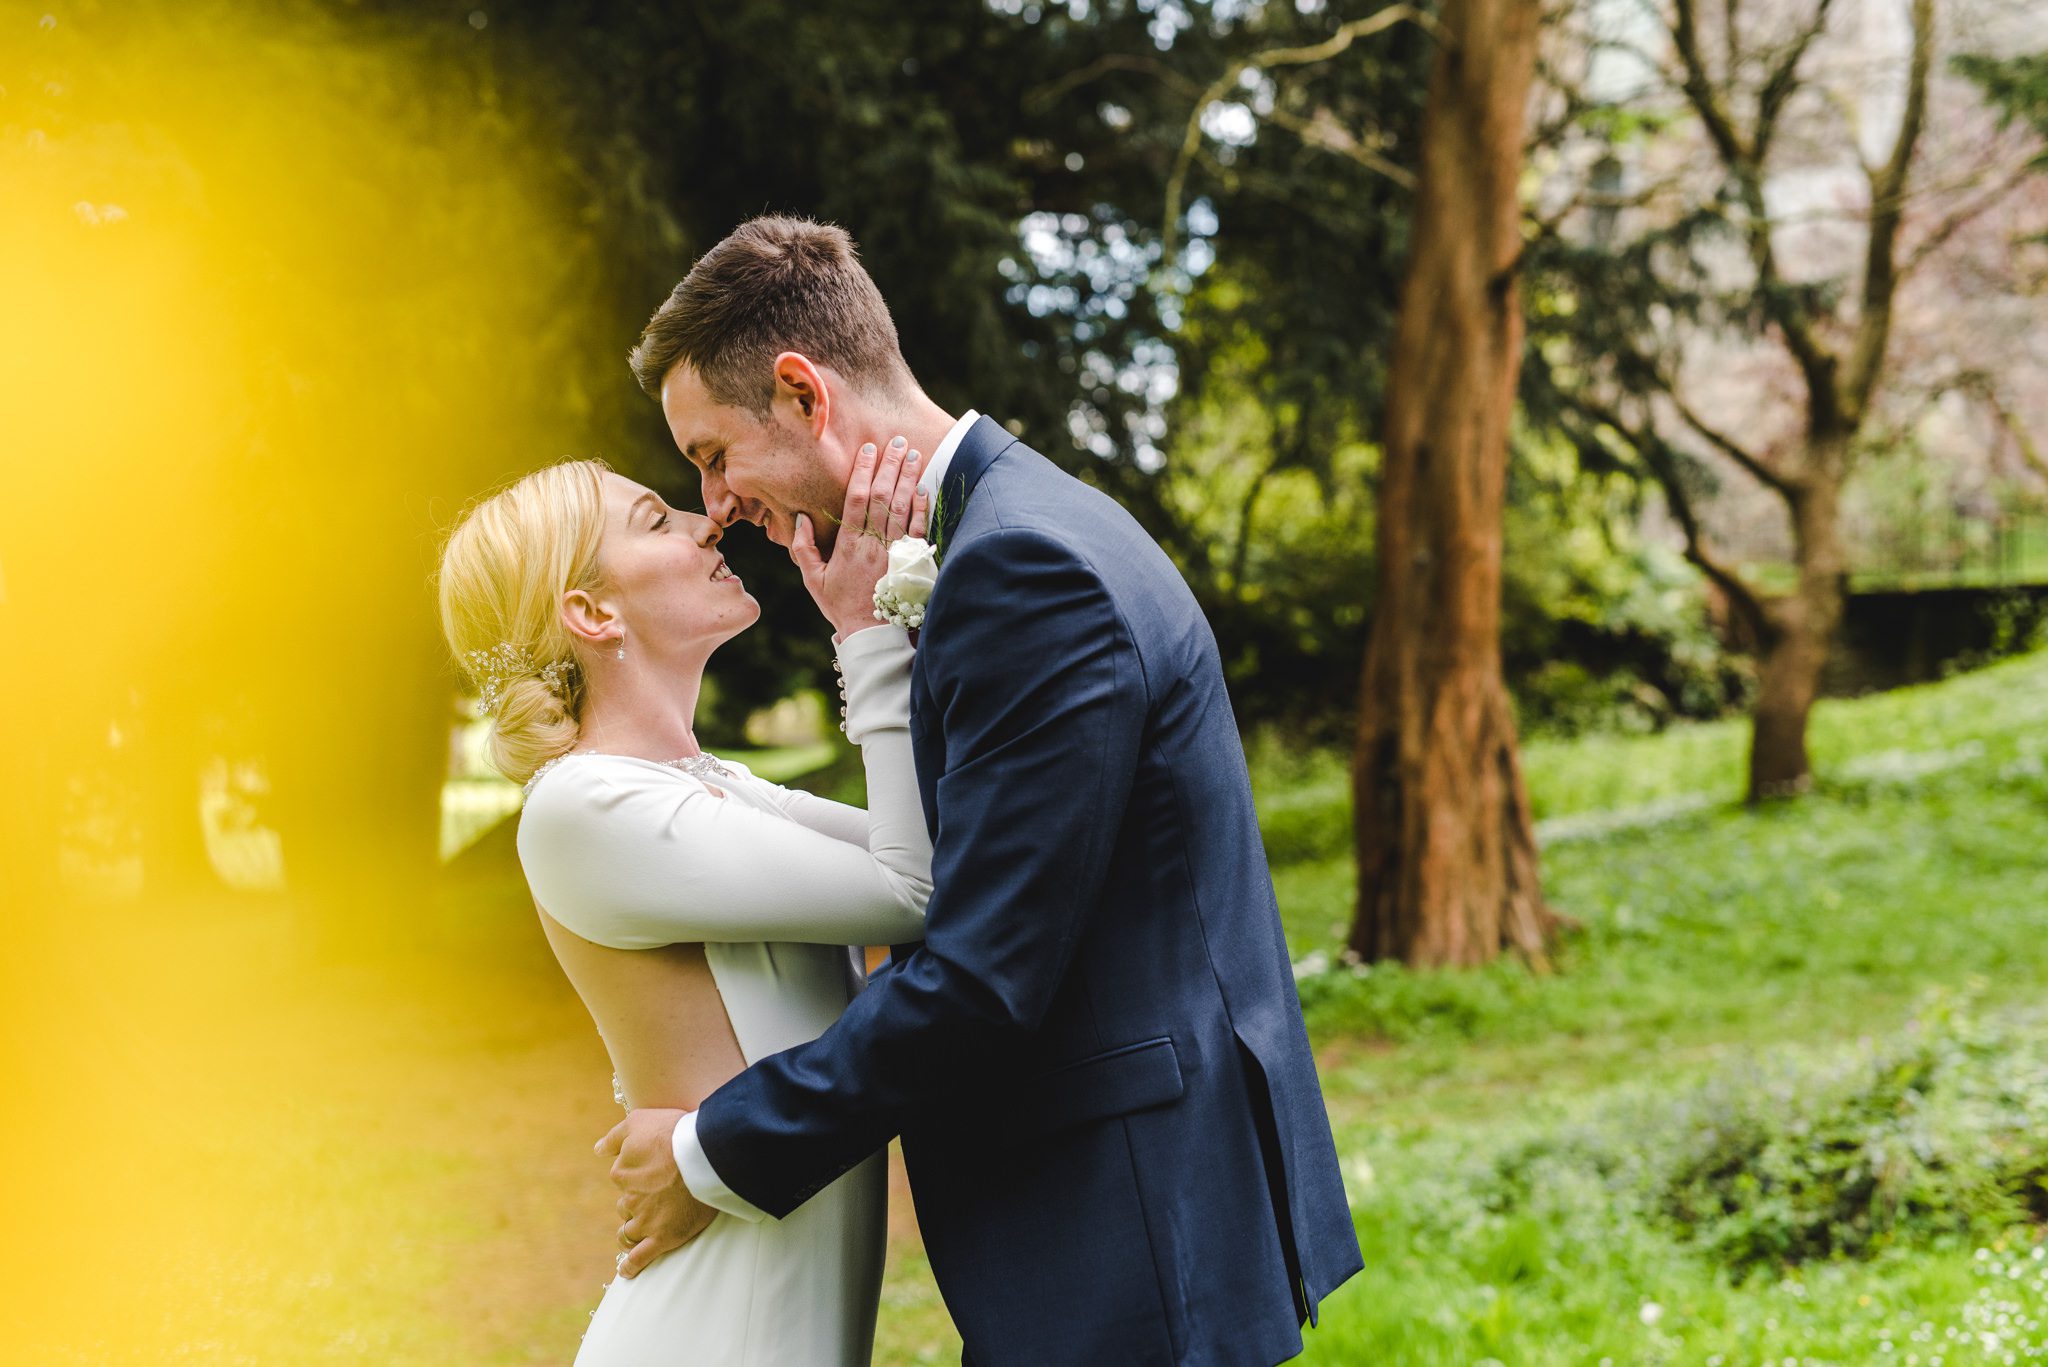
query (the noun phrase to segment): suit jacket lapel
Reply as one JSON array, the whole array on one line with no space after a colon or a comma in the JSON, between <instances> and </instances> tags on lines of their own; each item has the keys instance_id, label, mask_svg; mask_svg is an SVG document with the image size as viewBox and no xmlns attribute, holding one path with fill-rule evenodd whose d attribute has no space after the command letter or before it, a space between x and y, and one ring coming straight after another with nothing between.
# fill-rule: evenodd
<instances>
[{"instance_id":1,"label":"suit jacket lapel","mask_svg":"<svg viewBox=\"0 0 2048 1367\"><path fill-rule=\"evenodd\" d=\"M968 429L954 453L941 484L940 519L937 540L942 558L972 492L996 457L1019 440L991 418L982 416Z\"/></svg>"}]
</instances>

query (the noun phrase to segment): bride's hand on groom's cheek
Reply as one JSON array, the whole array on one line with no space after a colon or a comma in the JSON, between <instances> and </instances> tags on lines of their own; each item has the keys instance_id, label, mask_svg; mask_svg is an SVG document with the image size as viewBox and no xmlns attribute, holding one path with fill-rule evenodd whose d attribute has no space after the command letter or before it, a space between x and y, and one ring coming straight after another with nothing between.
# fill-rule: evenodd
<instances>
[{"instance_id":1,"label":"bride's hand on groom's cheek","mask_svg":"<svg viewBox=\"0 0 2048 1367\"><path fill-rule=\"evenodd\" d=\"M684 1113L678 1110L644 1109L633 1111L598 1143L597 1153L612 1158L610 1179L623 1193L619 1201L619 1275L630 1280L663 1255L692 1241L710 1224L717 1212L692 1196L683 1182L673 1154L673 1131Z\"/></svg>"},{"instance_id":2,"label":"bride's hand on groom's cheek","mask_svg":"<svg viewBox=\"0 0 2048 1367\"><path fill-rule=\"evenodd\" d=\"M789 551L807 587L839 639L858 630L875 625L874 586L888 568L888 544L901 537L924 534L928 500L917 486L923 470L923 457L900 436L880 448L871 442L860 449L848 482L845 501L830 561L821 556L809 518L799 514Z\"/></svg>"}]
</instances>

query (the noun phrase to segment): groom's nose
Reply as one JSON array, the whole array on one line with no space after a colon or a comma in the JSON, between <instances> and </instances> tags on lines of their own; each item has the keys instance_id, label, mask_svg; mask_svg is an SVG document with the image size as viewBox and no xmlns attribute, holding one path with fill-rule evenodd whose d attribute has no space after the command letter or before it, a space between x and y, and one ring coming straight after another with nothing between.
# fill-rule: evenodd
<instances>
[{"instance_id":1,"label":"groom's nose","mask_svg":"<svg viewBox=\"0 0 2048 1367\"><path fill-rule=\"evenodd\" d=\"M721 477L707 472L700 481L703 504L707 515L722 528L729 527L737 520L740 512L739 502Z\"/></svg>"}]
</instances>

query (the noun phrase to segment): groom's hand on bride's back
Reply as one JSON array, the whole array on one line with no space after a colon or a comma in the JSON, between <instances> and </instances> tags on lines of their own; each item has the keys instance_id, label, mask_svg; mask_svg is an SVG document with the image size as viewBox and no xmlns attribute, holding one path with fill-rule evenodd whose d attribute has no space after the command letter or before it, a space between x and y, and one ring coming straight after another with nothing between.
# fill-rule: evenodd
<instances>
[{"instance_id":1,"label":"groom's hand on bride's back","mask_svg":"<svg viewBox=\"0 0 2048 1367\"><path fill-rule=\"evenodd\" d=\"M622 1220L618 1233L620 1248L619 1275L631 1279L661 1256L694 1240L718 1213L692 1196L683 1182L673 1152L673 1133L684 1112L677 1110L635 1109L597 1144L598 1155L611 1157L610 1179L623 1192L617 1207Z\"/></svg>"}]
</instances>

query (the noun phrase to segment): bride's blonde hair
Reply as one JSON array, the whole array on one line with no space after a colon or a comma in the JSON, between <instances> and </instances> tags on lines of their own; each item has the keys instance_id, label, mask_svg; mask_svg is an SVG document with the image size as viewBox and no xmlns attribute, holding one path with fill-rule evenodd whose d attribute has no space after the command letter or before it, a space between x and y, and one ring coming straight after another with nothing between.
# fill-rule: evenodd
<instances>
[{"instance_id":1,"label":"bride's blonde hair","mask_svg":"<svg viewBox=\"0 0 2048 1367\"><path fill-rule=\"evenodd\" d=\"M597 558L604 524L603 460L563 461L534 472L476 502L462 515L443 547L436 581L441 625L450 651L481 688L492 723L488 744L490 763L506 777L521 784L540 766L576 745L585 701L585 674L560 615L561 595L572 589L594 590L602 582Z\"/></svg>"}]
</instances>

